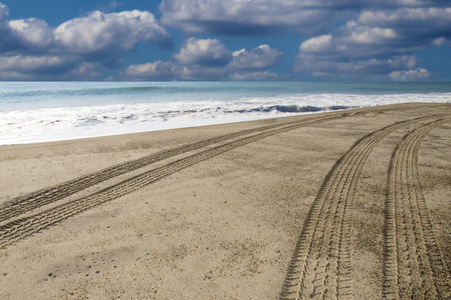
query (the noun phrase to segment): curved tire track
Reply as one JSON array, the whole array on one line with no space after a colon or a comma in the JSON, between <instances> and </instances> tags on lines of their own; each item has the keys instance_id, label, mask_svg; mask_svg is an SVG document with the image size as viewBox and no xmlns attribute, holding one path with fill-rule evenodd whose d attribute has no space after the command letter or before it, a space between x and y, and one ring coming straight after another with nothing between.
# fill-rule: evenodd
<instances>
[{"instance_id":1,"label":"curved tire track","mask_svg":"<svg viewBox=\"0 0 451 300\"><path fill-rule=\"evenodd\" d=\"M314 202L308 216L299 240L296 246L279 299L345 299L352 298L351 265L351 238L352 230L351 225L353 200L359 176L365 161L375 146L390 133L402 126L412 123L416 123L428 117L424 117L402 122L381 129L369 134L355 143L337 162L326 177Z\"/></svg>"},{"instance_id":2,"label":"curved tire track","mask_svg":"<svg viewBox=\"0 0 451 300\"><path fill-rule=\"evenodd\" d=\"M55 186L43 189L14 199L2 207L0 207L0 222L13 218L32 210L57 201L90 187L105 181L150 165L156 162L208 146L247 135L270 130L281 127L294 128L300 127L344 117L346 114L325 117L313 118L301 121L294 121L281 124L270 125L228 134L187 145L149 155L144 157L107 168L95 173L68 181Z\"/></svg>"},{"instance_id":3,"label":"curved tire track","mask_svg":"<svg viewBox=\"0 0 451 300\"><path fill-rule=\"evenodd\" d=\"M386 216L384 256L383 293L384 299L447 299L451 298L450 279L450 274L440 250L424 196L422 192L418 169L418 157L419 145L422 139L429 131L445 122L445 120L440 120L430 123L406 135L403 140L394 150L390 164L388 178L388 188L386 202Z\"/></svg>"},{"instance_id":4,"label":"curved tire track","mask_svg":"<svg viewBox=\"0 0 451 300\"><path fill-rule=\"evenodd\" d=\"M310 125L321 123L329 120L343 117L343 115L338 115L325 118L318 118L301 122L296 122L292 125L263 132L208 149L196 154L178 160L161 167L148 171L95 193L57 206L34 215L18 219L8 223L0 227L0 248L5 247L70 217L81 213L100 204L113 200L137 190L181 170L233 149L262 139L277 134Z\"/></svg>"}]
</instances>

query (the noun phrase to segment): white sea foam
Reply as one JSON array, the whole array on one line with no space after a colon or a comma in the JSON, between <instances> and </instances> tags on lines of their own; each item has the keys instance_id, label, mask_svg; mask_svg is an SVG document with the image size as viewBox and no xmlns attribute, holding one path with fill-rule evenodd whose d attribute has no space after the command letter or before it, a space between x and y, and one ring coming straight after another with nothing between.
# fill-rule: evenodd
<instances>
[{"instance_id":1,"label":"white sea foam","mask_svg":"<svg viewBox=\"0 0 451 300\"><path fill-rule=\"evenodd\" d=\"M284 93L286 94L253 97L249 96L236 97L239 93L234 94L235 98L220 97L218 93L205 94L201 97L182 91L181 95L193 98L207 98L211 96L210 100L180 100L180 95L174 96L170 93L164 96L159 95L164 101L143 102L144 96L140 96L143 103L131 103L130 96L125 92L127 98L123 104L91 105L97 103L102 104L108 102L103 97L100 101L92 91L87 96L82 93L75 93L70 95L70 103L87 103L88 99L91 106L73 106L63 105L67 100L63 99L57 104L51 106L62 105L58 107L36 108L32 109L4 110L0 113L0 145L64 140L149 131L262 119L349 108L409 102L432 102L451 103L451 92L410 94L400 93L380 94L322 93ZM177 102L168 100L177 97ZM19 105L20 109L27 105ZM118 102L117 98L112 102Z\"/></svg>"}]
</instances>

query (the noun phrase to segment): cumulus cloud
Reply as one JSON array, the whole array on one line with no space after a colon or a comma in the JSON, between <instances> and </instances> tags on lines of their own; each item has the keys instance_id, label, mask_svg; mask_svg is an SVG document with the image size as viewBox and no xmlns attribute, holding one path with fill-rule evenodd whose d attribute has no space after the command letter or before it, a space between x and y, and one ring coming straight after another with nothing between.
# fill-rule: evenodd
<instances>
[{"instance_id":1,"label":"cumulus cloud","mask_svg":"<svg viewBox=\"0 0 451 300\"><path fill-rule=\"evenodd\" d=\"M279 61L283 53L276 49L272 49L267 45L262 45L256 48L244 49L232 53L233 57L231 64L232 67L239 69L262 69L270 67L276 65Z\"/></svg>"},{"instance_id":2,"label":"cumulus cloud","mask_svg":"<svg viewBox=\"0 0 451 300\"><path fill-rule=\"evenodd\" d=\"M163 47L171 45L171 40L169 35L156 21L154 17L151 13L137 10L106 14L99 11L95 11L86 17L70 20L60 25L54 32L55 40L70 52L83 53L102 51L113 48L121 48L125 50L130 50L139 42L146 42L151 41L156 43Z\"/></svg>"},{"instance_id":3,"label":"cumulus cloud","mask_svg":"<svg viewBox=\"0 0 451 300\"><path fill-rule=\"evenodd\" d=\"M123 70L116 76L120 79L137 80L171 80L177 78L181 72L181 66L180 66L173 62L169 62L157 61L157 62L141 64L137 65L132 65Z\"/></svg>"},{"instance_id":4,"label":"cumulus cloud","mask_svg":"<svg viewBox=\"0 0 451 300\"><path fill-rule=\"evenodd\" d=\"M101 69L115 67L119 65L122 59L120 50L129 51L133 49L138 42L151 42L163 47L172 47L172 39L165 29L161 27L153 15L149 12L136 10L116 13L103 13L99 11L95 11L84 17L73 19L65 22L56 28L52 28L44 21L36 18L13 20L8 20L9 12L8 8L0 2L0 79L86 79L99 78Z\"/></svg>"},{"instance_id":5,"label":"cumulus cloud","mask_svg":"<svg viewBox=\"0 0 451 300\"><path fill-rule=\"evenodd\" d=\"M204 65L208 65L223 66L229 63L231 59L232 55L230 50L226 49L225 45L216 39L200 39L190 38L184 42L179 52L173 56L175 59L182 64L193 65L197 64Z\"/></svg>"},{"instance_id":6,"label":"cumulus cloud","mask_svg":"<svg viewBox=\"0 0 451 300\"><path fill-rule=\"evenodd\" d=\"M282 54L279 50L270 48L268 45L261 45L255 48L242 49L234 52L226 48L224 44L215 39L200 39L190 38L182 44L179 52L173 56L174 61L169 61L165 62L159 61L151 63L132 65L120 72L117 77L118 79L129 80L242 80L273 80L282 79L279 75L269 72L267 69L277 64Z\"/></svg>"},{"instance_id":7,"label":"cumulus cloud","mask_svg":"<svg viewBox=\"0 0 451 300\"><path fill-rule=\"evenodd\" d=\"M98 10L81 17L68 20L56 27L49 26L44 20L34 18L9 21L9 8L0 2L0 79L84 79L101 78L106 71L123 66L125 52L131 52L140 43L151 43L163 48L173 46L171 37L161 24L181 28L185 33L202 34L202 38L188 38L167 62L153 58L147 63L132 65L118 73L117 78L134 80L271 80L282 78L268 70L281 62L282 52L267 45L251 48L230 50L218 39L208 35L213 34L251 36L278 35L289 32L306 41L300 43L293 70L331 79L385 79L400 80L426 79L438 74L427 70L415 53L433 47L447 47L451 45L451 9L447 0L345 0L341 1L317 0L162 0L160 5L161 19L157 20L151 12L137 10L107 13L123 5L116 0Z\"/></svg>"},{"instance_id":8,"label":"cumulus cloud","mask_svg":"<svg viewBox=\"0 0 451 300\"><path fill-rule=\"evenodd\" d=\"M384 11L363 11L358 18L358 23L362 26L375 28L383 26L389 28L397 33L397 38L404 43L429 43L437 37L451 38L451 30L449 30L451 23L451 8L403 8L403 9Z\"/></svg>"},{"instance_id":9,"label":"cumulus cloud","mask_svg":"<svg viewBox=\"0 0 451 300\"><path fill-rule=\"evenodd\" d=\"M5 80L33 80L52 79L55 73L60 74L64 74L76 68L78 64L78 57L68 56L55 56L33 55L16 55L14 56L0 56L0 79Z\"/></svg>"},{"instance_id":10,"label":"cumulus cloud","mask_svg":"<svg viewBox=\"0 0 451 300\"><path fill-rule=\"evenodd\" d=\"M300 45L300 51L307 53L329 53L334 51L335 49L333 48L332 41L332 37L331 33L326 35L318 36L319 37L314 37L304 42Z\"/></svg>"},{"instance_id":11,"label":"cumulus cloud","mask_svg":"<svg viewBox=\"0 0 451 300\"><path fill-rule=\"evenodd\" d=\"M337 15L335 7L331 6L329 1L293 0L274 1L270 0L227 0L221 1L199 0L163 0L159 7L162 13L161 20L163 24L179 27L186 32L195 33L207 33L233 35L273 35L293 29L305 32L315 32L327 29L329 24L335 20Z\"/></svg>"},{"instance_id":12,"label":"cumulus cloud","mask_svg":"<svg viewBox=\"0 0 451 300\"><path fill-rule=\"evenodd\" d=\"M314 1L310 0L224 0L220 1L204 0L163 0L160 5L162 16L161 20L163 24L178 27L189 33L200 33L255 36L264 35L274 35L293 30L308 34L326 33L337 22L345 20L363 8L373 8L371 9L410 7L408 8L423 7L437 7L445 5L445 1L441 0L347 0L341 1L319 0Z\"/></svg>"},{"instance_id":13,"label":"cumulus cloud","mask_svg":"<svg viewBox=\"0 0 451 300\"><path fill-rule=\"evenodd\" d=\"M415 70L399 71L394 71L389 74L389 77L394 80L399 81L415 81L429 78L431 76L430 72L425 69L419 68Z\"/></svg>"},{"instance_id":14,"label":"cumulus cloud","mask_svg":"<svg viewBox=\"0 0 451 300\"><path fill-rule=\"evenodd\" d=\"M15 37L19 43L23 45L23 48L46 48L54 42L53 29L49 27L45 21L34 18L19 20L13 20L8 23L11 35Z\"/></svg>"},{"instance_id":15,"label":"cumulus cloud","mask_svg":"<svg viewBox=\"0 0 451 300\"><path fill-rule=\"evenodd\" d=\"M416 50L421 50L436 45L445 43L451 36L451 8L414 8L410 9L404 8L388 11L363 11L356 20L349 21L343 26L326 35L316 36L301 43L295 63L295 70L307 72L319 77L334 78L387 79L400 80L426 79L431 76L430 72L424 69L418 68L414 70L418 60L411 54Z\"/></svg>"}]
</instances>

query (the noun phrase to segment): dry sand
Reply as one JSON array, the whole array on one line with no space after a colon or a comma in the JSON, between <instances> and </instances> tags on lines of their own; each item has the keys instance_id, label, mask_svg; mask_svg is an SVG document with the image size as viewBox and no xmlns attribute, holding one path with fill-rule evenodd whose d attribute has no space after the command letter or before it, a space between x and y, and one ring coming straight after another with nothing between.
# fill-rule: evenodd
<instances>
[{"instance_id":1,"label":"dry sand","mask_svg":"<svg viewBox=\"0 0 451 300\"><path fill-rule=\"evenodd\" d=\"M325 297L329 299L444 298L449 296L451 249L451 104L404 104L277 119L60 142L0 147L0 299L261 299Z\"/></svg>"}]
</instances>

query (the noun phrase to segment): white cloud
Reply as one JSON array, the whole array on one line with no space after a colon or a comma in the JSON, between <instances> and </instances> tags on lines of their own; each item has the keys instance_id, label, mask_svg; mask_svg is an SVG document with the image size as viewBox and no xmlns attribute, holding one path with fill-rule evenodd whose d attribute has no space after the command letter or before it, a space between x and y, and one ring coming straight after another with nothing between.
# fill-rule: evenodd
<instances>
[{"instance_id":1,"label":"white cloud","mask_svg":"<svg viewBox=\"0 0 451 300\"><path fill-rule=\"evenodd\" d=\"M61 79L76 80L98 79L102 77L101 73L97 70L99 70L99 66L94 63L82 62L79 64L70 71L63 75Z\"/></svg>"},{"instance_id":2,"label":"white cloud","mask_svg":"<svg viewBox=\"0 0 451 300\"><path fill-rule=\"evenodd\" d=\"M394 43L399 38L398 34L391 28L367 27L351 22L347 24L349 32L349 36L342 39L348 43L358 44L365 45L371 45L384 44L391 39Z\"/></svg>"},{"instance_id":3,"label":"white cloud","mask_svg":"<svg viewBox=\"0 0 451 300\"><path fill-rule=\"evenodd\" d=\"M277 64L282 54L278 49L272 49L267 45L261 45L255 48L249 48L236 51L233 52L225 47L219 40L213 39L202 39L188 38L183 44L178 54L173 56L174 60L165 62L159 61L151 63L132 65L120 72L117 77L118 79L135 80L275 80L280 78L280 76L270 72L266 69Z\"/></svg>"},{"instance_id":4,"label":"white cloud","mask_svg":"<svg viewBox=\"0 0 451 300\"><path fill-rule=\"evenodd\" d=\"M190 38L184 42L179 52L173 56L177 61L183 64L217 65L219 66L228 64L231 58L232 58L231 53L219 40L215 39L200 39Z\"/></svg>"},{"instance_id":5,"label":"white cloud","mask_svg":"<svg viewBox=\"0 0 451 300\"><path fill-rule=\"evenodd\" d=\"M177 75L180 80L189 80L193 81L200 80L221 80L225 79L228 73L225 67L218 66L214 67L210 66L194 65L185 65L181 66Z\"/></svg>"},{"instance_id":6,"label":"white cloud","mask_svg":"<svg viewBox=\"0 0 451 300\"><path fill-rule=\"evenodd\" d=\"M408 80L425 78L431 75L412 54L433 46L448 47L451 43L451 9L446 0L346 0L342 1L320 0L161 0L161 23L180 28L185 32L212 34L259 36L268 35L276 36L289 31L304 34L305 41L300 44L294 65L295 70L329 78L355 78ZM124 53L133 50L138 43L153 43L163 47L171 45L171 37L152 13L140 10L105 13L122 5L114 0L108 6L82 17L69 20L56 28L51 27L43 20L35 19L8 20L9 8L0 2L0 71L2 78L34 78L59 79L98 78L103 70L115 68L122 64ZM233 51L228 49L220 40L212 38L191 38L186 40L168 62L161 61L132 65L120 72L116 78L167 80L171 79L182 80L226 79L233 80L269 80L281 77L268 70L281 61L282 52L267 45Z\"/></svg>"},{"instance_id":7,"label":"white cloud","mask_svg":"<svg viewBox=\"0 0 451 300\"><path fill-rule=\"evenodd\" d=\"M164 28L160 26L152 13L137 10L114 13L103 13L99 11L93 12L85 17L73 19L65 22L56 28L49 27L45 21L35 18L14 20L8 21L9 12L7 7L0 2L0 78L5 79L87 79L100 78L102 69L116 67L122 60L120 49L127 51L133 49L138 42L151 42L163 47L172 45L171 37ZM112 1L111 6L116 6L120 4Z\"/></svg>"},{"instance_id":8,"label":"white cloud","mask_svg":"<svg viewBox=\"0 0 451 300\"><path fill-rule=\"evenodd\" d=\"M75 56L58 56L22 55L17 55L15 56L6 56L0 57L0 80L54 80L55 73L59 75L59 79L65 80L80 80L97 79L101 78L101 74L98 72L99 66L93 63L80 62L79 58Z\"/></svg>"},{"instance_id":9,"label":"white cloud","mask_svg":"<svg viewBox=\"0 0 451 300\"><path fill-rule=\"evenodd\" d=\"M55 31L55 39L70 52L79 53L86 53L100 51L113 48L121 48L125 50L131 50L139 42L152 41L162 45L167 45L170 41L169 35L156 21L152 13L135 10L116 13L105 14L99 11L95 11L86 17L74 19L61 24Z\"/></svg>"},{"instance_id":10,"label":"white cloud","mask_svg":"<svg viewBox=\"0 0 451 300\"><path fill-rule=\"evenodd\" d=\"M303 52L319 53L330 52L334 50L333 47L331 34L327 34L309 39L301 44L299 49Z\"/></svg>"},{"instance_id":11,"label":"white cloud","mask_svg":"<svg viewBox=\"0 0 451 300\"><path fill-rule=\"evenodd\" d=\"M0 78L8 80L14 79L21 80L29 80L52 79L55 73L62 74L69 72L78 65L79 61L76 56L27 55L15 55L13 56L0 56Z\"/></svg>"},{"instance_id":12,"label":"white cloud","mask_svg":"<svg viewBox=\"0 0 451 300\"><path fill-rule=\"evenodd\" d=\"M411 53L415 50L419 50L436 45L440 45L446 42L447 38L451 37L451 9L441 9L419 8L409 9L403 8L389 11L363 11L356 20L352 20L328 34L311 38L301 43L294 65L295 70L310 73L315 76L341 79L346 78L373 79L391 79L406 80L423 79L432 75L422 68L413 69L418 62Z\"/></svg>"},{"instance_id":13,"label":"white cloud","mask_svg":"<svg viewBox=\"0 0 451 300\"><path fill-rule=\"evenodd\" d=\"M438 37L440 38L436 38L433 42L434 47L435 46L439 46L443 45L447 43L451 44L447 39L443 37Z\"/></svg>"},{"instance_id":14,"label":"white cloud","mask_svg":"<svg viewBox=\"0 0 451 300\"><path fill-rule=\"evenodd\" d=\"M261 45L257 48L243 49L232 53L233 57L230 66L234 68L241 69L264 69L276 65L279 61L283 53L276 49L272 49L267 45Z\"/></svg>"},{"instance_id":15,"label":"white cloud","mask_svg":"<svg viewBox=\"0 0 451 300\"><path fill-rule=\"evenodd\" d=\"M145 80L169 80L178 78L180 71L180 66L179 66L172 62L167 62L157 61L157 62L141 64L136 65L132 65L128 67L124 70L119 73L117 77L120 79Z\"/></svg>"},{"instance_id":16,"label":"white cloud","mask_svg":"<svg viewBox=\"0 0 451 300\"><path fill-rule=\"evenodd\" d=\"M411 22L422 22L426 21L429 22L433 21L437 19L442 20L451 20L451 8L401 8L403 9L391 10L363 11L360 15L358 19L359 23L369 25L385 24L388 26L393 26L400 23L405 24L410 21Z\"/></svg>"},{"instance_id":17,"label":"white cloud","mask_svg":"<svg viewBox=\"0 0 451 300\"><path fill-rule=\"evenodd\" d=\"M46 47L50 45L54 42L53 29L49 27L45 21L33 18L32 19L18 20L13 20L8 23L13 35L17 37L21 40L23 44L29 47Z\"/></svg>"},{"instance_id":18,"label":"white cloud","mask_svg":"<svg viewBox=\"0 0 451 300\"><path fill-rule=\"evenodd\" d=\"M315 34L326 33L338 22L346 20L362 9L369 8L373 10L404 8L419 8L444 5L443 0L348 0L341 1L321 0L221 0L163 0L159 6L162 13L161 23L180 28L186 32L193 33L227 34L232 35L275 35L289 31L296 31L308 34ZM365 18L370 16L361 16Z\"/></svg>"},{"instance_id":19,"label":"white cloud","mask_svg":"<svg viewBox=\"0 0 451 300\"><path fill-rule=\"evenodd\" d=\"M35 47L57 47L60 52L86 54L94 52L105 52L114 51L119 48L126 50L132 50L138 42L153 42L163 47L171 45L171 38L164 28L159 25L153 14L145 11L134 10L115 13L103 13L99 11L95 11L85 17L73 19L63 23L55 29L48 26L45 21L34 18L30 19L13 20L3 24L6 29L8 34L8 42L12 46L4 48L11 49L25 49L33 51ZM0 20L6 20L8 13L8 9L3 4L0 8Z\"/></svg>"},{"instance_id":20,"label":"white cloud","mask_svg":"<svg viewBox=\"0 0 451 300\"><path fill-rule=\"evenodd\" d=\"M0 57L0 69L5 70L22 70L20 71L29 70L33 70L38 68L47 67L52 67L60 65L62 63L62 59L58 57L38 56L14 56L10 57Z\"/></svg>"},{"instance_id":21,"label":"white cloud","mask_svg":"<svg viewBox=\"0 0 451 300\"><path fill-rule=\"evenodd\" d=\"M426 45L430 45L436 38L451 38L451 8L401 8L403 9L392 10L370 11L365 11L361 13L358 19L359 26L363 28L381 28L390 29L393 33L394 38L390 44L395 46L402 43L405 46Z\"/></svg>"},{"instance_id":22,"label":"white cloud","mask_svg":"<svg viewBox=\"0 0 451 300\"><path fill-rule=\"evenodd\" d=\"M330 5L328 1L284 0L277 1L269 0L225 0L221 1L201 0L163 0L160 5L162 16L161 20L163 24L179 27L186 32L197 33L212 33L242 35L254 35L275 34L292 29L308 32L323 30L336 19L340 12Z\"/></svg>"},{"instance_id":23,"label":"white cloud","mask_svg":"<svg viewBox=\"0 0 451 300\"><path fill-rule=\"evenodd\" d=\"M411 81L422 80L427 79L431 77L431 73L427 70L425 69L419 68L414 70L400 71L394 71L389 74L389 76L392 80L399 81Z\"/></svg>"}]
</instances>

